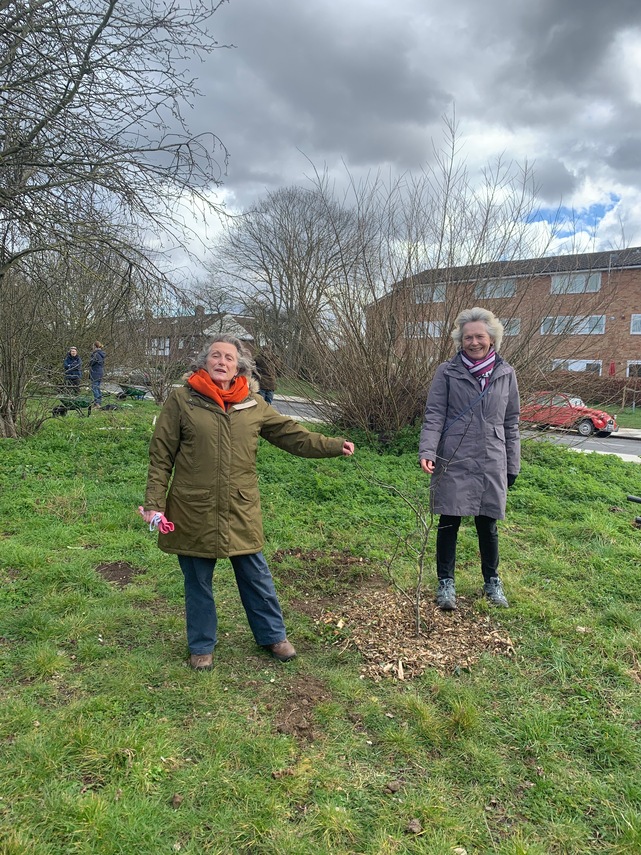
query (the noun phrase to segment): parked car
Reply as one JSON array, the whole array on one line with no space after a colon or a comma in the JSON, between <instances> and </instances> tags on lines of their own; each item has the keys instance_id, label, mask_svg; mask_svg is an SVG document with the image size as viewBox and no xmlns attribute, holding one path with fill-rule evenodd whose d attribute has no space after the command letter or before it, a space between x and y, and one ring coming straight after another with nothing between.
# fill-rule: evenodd
<instances>
[{"instance_id":1,"label":"parked car","mask_svg":"<svg viewBox=\"0 0 641 855\"><path fill-rule=\"evenodd\" d=\"M548 391L537 393L521 407L521 422L541 426L559 427L569 429L575 429L583 436L588 437L595 433L599 436L606 437L617 431L618 427L615 416L610 415L604 411L588 407L584 403L581 398L568 394Z\"/></svg>"}]
</instances>

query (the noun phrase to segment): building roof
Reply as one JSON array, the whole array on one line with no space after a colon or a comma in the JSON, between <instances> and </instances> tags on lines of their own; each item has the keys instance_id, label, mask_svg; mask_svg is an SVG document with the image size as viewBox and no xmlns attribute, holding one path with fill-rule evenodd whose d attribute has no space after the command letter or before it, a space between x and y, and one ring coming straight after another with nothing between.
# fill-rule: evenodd
<instances>
[{"instance_id":1,"label":"building roof","mask_svg":"<svg viewBox=\"0 0 641 855\"><path fill-rule=\"evenodd\" d=\"M607 271L637 267L641 267L641 247L632 247L627 249L545 257L530 259L499 261L448 268L434 268L404 279L397 286L457 281L552 274L567 272L592 271Z\"/></svg>"},{"instance_id":2,"label":"building roof","mask_svg":"<svg viewBox=\"0 0 641 855\"><path fill-rule=\"evenodd\" d=\"M208 337L220 333L230 334L243 341L254 341L254 336L245 325L250 319L240 316L234 316L230 314L225 314L221 316L217 316L215 323L203 330L203 335Z\"/></svg>"},{"instance_id":3,"label":"building roof","mask_svg":"<svg viewBox=\"0 0 641 855\"><path fill-rule=\"evenodd\" d=\"M199 336L208 337L220 332L229 333L244 341L253 341L254 336L251 330L252 319L246 316L223 313L207 313L201 307L197 307L195 313L170 316L161 316L149 317L147 327L149 334L163 336L167 335L182 336Z\"/></svg>"}]
</instances>

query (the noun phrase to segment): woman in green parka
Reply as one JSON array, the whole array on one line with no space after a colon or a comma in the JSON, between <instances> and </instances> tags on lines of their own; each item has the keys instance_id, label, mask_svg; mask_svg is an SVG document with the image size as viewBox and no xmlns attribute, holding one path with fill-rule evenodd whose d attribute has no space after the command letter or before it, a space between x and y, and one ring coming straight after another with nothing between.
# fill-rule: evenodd
<instances>
[{"instance_id":1,"label":"woman in green parka","mask_svg":"<svg viewBox=\"0 0 641 855\"><path fill-rule=\"evenodd\" d=\"M148 523L158 512L174 523L174 532L159 535L159 548L166 552L176 554L184 577L187 632L191 668L210 671L217 637L217 618L212 586L213 571L217 558L228 557L232 563L241 599L257 644L269 650L276 659L289 662L297 653L287 638L282 613L269 568L262 553L264 539L256 463L259 436L291 454L309 458L351 456L355 446L349 441L311 432L267 404L249 385L254 364L239 339L222 333L204 348L184 386L172 390L159 416L150 445L144 517Z\"/></svg>"}]
</instances>

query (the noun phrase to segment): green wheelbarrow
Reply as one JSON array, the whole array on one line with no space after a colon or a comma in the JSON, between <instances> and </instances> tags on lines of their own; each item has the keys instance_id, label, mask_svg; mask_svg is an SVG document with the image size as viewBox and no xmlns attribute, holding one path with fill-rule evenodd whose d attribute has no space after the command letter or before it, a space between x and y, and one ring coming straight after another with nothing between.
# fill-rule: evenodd
<instances>
[{"instance_id":1,"label":"green wheelbarrow","mask_svg":"<svg viewBox=\"0 0 641 855\"><path fill-rule=\"evenodd\" d=\"M75 397L67 396L59 396L60 404L51 409L54 416L64 416L71 411L76 411L81 415L90 416L93 402L91 398L80 396Z\"/></svg>"},{"instance_id":2,"label":"green wheelbarrow","mask_svg":"<svg viewBox=\"0 0 641 855\"><path fill-rule=\"evenodd\" d=\"M148 390L144 387L133 386L120 384L122 391L115 396L121 400L128 398L139 400L142 400L146 395Z\"/></svg>"}]
</instances>

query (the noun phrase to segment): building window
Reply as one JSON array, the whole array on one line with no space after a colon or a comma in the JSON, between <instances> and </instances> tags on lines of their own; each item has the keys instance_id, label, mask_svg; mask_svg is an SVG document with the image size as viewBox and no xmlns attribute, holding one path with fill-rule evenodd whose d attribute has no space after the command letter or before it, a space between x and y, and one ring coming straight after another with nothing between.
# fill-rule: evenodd
<instances>
[{"instance_id":1,"label":"building window","mask_svg":"<svg viewBox=\"0 0 641 855\"><path fill-rule=\"evenodd\" d=\"M641 378L641 361L633 361L627 361L627 367L626 376L630 378Z\"/></svg>"},{"instance_id":2,"label":"building window","mask_svg":"<svg viewBox=\"0 0 641 855\"><path fill-rule=\"evenodd\" d=\"M420 304L427 303L438 303L445 302L446 290L446 285L443 284L439 285L418 285L416 288L416 303Z\"/></svg>"},{"instance_id":3,"label":"building window","mask_svg":"<svg viewBox=\"0 0 641 855\"><path fill-rule=\"evenodd\" d=\"M521 329L521 322L520 318L511 318L509 319L500 319L503 325L504 329L504 336L516 336L520 335Z\"/></svg>"},{"instance_id":4,"label":"building window","mask_svg":"<svg viewBox=\"0 0 641 855\"><path fill-rule=\"evenodd\" d=\"M593 316L567 316L547 317L543 319L540 329L540 335L546 335L550 334L557 335L592 335L605 333L605 315L597 315Z\"/></svg>"},{"instance_id":5,"label":"building window","mask_svg":"<svg viewBox=\"0 0 641 855\"><path fill-rule=\"evenodd\" d=\"M552 369L561 369L569 371L594 373L600 375L602 372L602 360L575 360L553 359Z\"/></svg>"},{"instance_id":6,"label":"building window","mask_svg":"<svg viewBox=\"0 0 641 855\"><path fill-rule=\"evenodd\" d=\"M474 291L475 296L482 299L508 298L515 296L516 290L516 279L502 279L498 280L490 280L476 284Z\"/></svg>"},{"instance_id":7,"label":"building window","mask_svg":"<svg viewBox=\"0 0 641 855\"><path fill-rule=\"evenodd\" d=\"M631 317L630 333L634 335L641 335L641 314L632 314Z\"/></svg>"},{"instance_id":8,"label":"building window","mask_svg":"<svg viewBox=\"0 0 641 855\"><path fill-rule=\"evenodd\" d=\"M552 275L551 280L551 293L557 295L589 293L596 293L600 290L601 284L601 272L583 273L565 273Z\"/></svg>"},{"instance_id":9,"label":"building window","mask_svg":"<svg viewBox=\"0 0 641 855\"><path fill-rule=\"evenodd\" d=\"M151 338L150 355L157 356L170 356L170 338Z\"/></svg>"},{"instance_id":10,"label":"building window","mask_svg":"<svg viewBox=\"0 0 641 855\"><path fill-rule=\"evenodd\" d=\"M441 336L442 323L439 321L419 321L421 322L406 323L405 328L405 339L437 338Z\"/></svg>"}]
</instances>

